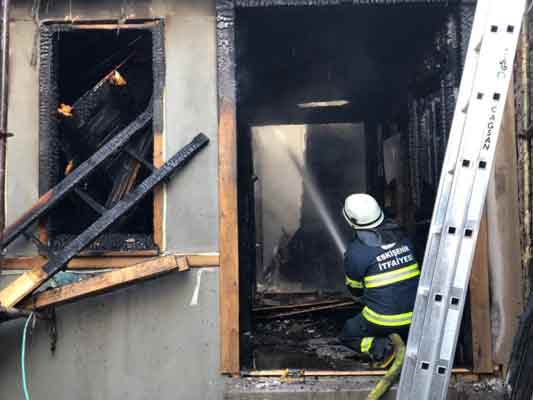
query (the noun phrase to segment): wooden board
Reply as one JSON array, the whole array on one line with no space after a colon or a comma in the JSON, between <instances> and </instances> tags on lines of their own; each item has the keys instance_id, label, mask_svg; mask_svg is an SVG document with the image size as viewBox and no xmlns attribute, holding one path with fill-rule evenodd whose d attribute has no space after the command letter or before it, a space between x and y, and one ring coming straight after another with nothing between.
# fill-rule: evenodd
<instances>
[{"instance_id":1,"label":"wooden board","mask_svg":"<svg viewBox=\"0 0 533 400\"><path fill-rule=\"evenodd\" d=\"M97 276L78 282L42 292L23 302L18 308L29 310L37 310L48 306L61 304L99 294L144 280L152 278L174 271L185 271L189 269L188 261L186 256L165 256L140 263L130 267L115 270L111 272L103 273Z\"/></svg>"},{"instance_id":2,"label":"wooden board","mask_svg":"<svg viewBox=\"0 0 533 400\"><path fill-rule=\"evenodd\" d=\"M165 187L164 184L154 189L153 194L153 239L155 244L161 251L165 251L164 234L164 221L163 217L164 201L164 195ZM153 150L154 166L159 169L164 163L163 140L163 136L159 131L154 133Z\"/></svg>"},{"instance_id":3,"label":"wooden board","mask_svg":"<svg viewBox=\"0 0 533 400\"><path fill-rule=\"evenodd\" d=\"M236 374L240 371L239 360L239 271L238 238L237 194L236 181L236 147L235 142L236 130L233 110L226 104L220 116L219 141L220 145L219 162L219 205L220 209L219 226L220 260L220 319L221 341L221 373Z\"/></svg>"},{"instance_id":4,"label":"wooden board","mask_svg":"<svg viewBox=\"0 0 533 400\"><path fill-rule=\"evenodd\" d=\"M487 217L485 213L482 219L473 263L469 287L470 295L472 335L473 355L473 371L476 373L493 373L490 308L489 278Z\"/></svg>"},{"instance_id":5,"label":"wooden board","mask_svg":"<svg viewBox=\"0 0 533 400\"><path fill-rule=\"evenodd\" d=\"M112 257L79 257L72 259L68 265L68 269L99 269L122 268L134 265L142 262L146 262L154 259L154 257L131 257L127 255L122 257L118 256ZM47 262L47 258L39 256L40 257L30 257L10 258L4 259L3 270L20 270L31 269L35 267L41 267ZM219 264L219 257L218 253L183 254L177 253L169 255L178 256L183 256L187 257L190 268L199 267L217 267Z\"/></svg>"},{"instance_id":6,"label":"wooden board","mask_svg":"<svg viewBox=\"0 0 533 400\"><path fill-rule=\"evenodd\" d=\"M217 0L216 5L217 21L221 21L217 25L218 106L219 116L218 134L219 150L218 176L219 188L219 228L220 278L220 369L222 373L237 375L240 371L239 310L239 269L238 236L237 181L237 143L235 74L234 49L235 36L234 29L235 12L233 1L223 0Z\"/></svg>"},{"instance_id":7,"label":"wooden board","mask_svg":"<svg viewBox=\"0 0 533 400\"><path fill-rule=\"evenodd\" d=\"M359 377L370 376L383 376L388 371L384 370L349 371L321 370L301 370L301 376L306 377L328 377L351 376ZM242 373L242 377L282 377L287 376L288 370L279 369L281 370L268 370L246 371ZM473 373L471 370L462 368L454 368L451 374L465 374L469 375Z\"/></svg>"},{"instance_id":8,"label":"wooden board","mask_svg":"<svg viewBox=\"0 0 533 400\"><path fill-rule=\"evenodd\" d=\"M24 273L6 287L0 291L0 306L8 308L14 307L17 303L47 280L49 276L41 267L34 267L29 271Z\"/></svg>"}]
</instances>

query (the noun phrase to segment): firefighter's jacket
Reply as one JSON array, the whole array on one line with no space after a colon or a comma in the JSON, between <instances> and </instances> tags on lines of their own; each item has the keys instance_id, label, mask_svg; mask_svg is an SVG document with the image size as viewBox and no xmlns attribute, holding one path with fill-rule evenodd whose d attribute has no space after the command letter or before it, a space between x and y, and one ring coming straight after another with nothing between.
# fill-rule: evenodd
<instances>
[{"instance_id":1,"label":"firefighter's jacket","mask_svg":"<svg viewBox=\"0 0 533 400\"><path fill-rule=\"evenodd\" d=\"M367 320L377 325L390 327L410 325L420 273L419 266L415 258L412 244L405 233L393 221L386 221L380 228L370 231L358 231L355 238L348 246L344 259L347 286L355 296L361 297L365 305L361 315Z\"/></svg>"}]
</instances>

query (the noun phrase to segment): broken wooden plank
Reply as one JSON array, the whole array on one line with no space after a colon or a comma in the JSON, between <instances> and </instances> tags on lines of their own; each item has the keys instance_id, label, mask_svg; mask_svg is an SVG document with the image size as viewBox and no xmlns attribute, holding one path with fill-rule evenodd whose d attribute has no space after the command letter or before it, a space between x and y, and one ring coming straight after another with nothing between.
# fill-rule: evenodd
<instances>
[{"instance_id":1,"label":"broken wooden plank","mask_svg":"<svg viewBox=\"0 0 533 400\"><path fill-rule=\"evenodd\" d=\"M108 272L71 284L48 290L38 293L21 304L19 308L26 310L36 310L53 305L57 305L100 294L145 280L153 278L174 271L185 271L189 269L188 261L186 256L166 256L156 258L128 267Z\"/></svg>"},{"instance_id":2,"label":"broken wooden plank","mask_svg":"<svg viewBox=\"0 0 533 400\"><path fill-rule=\"evenodd\" d=\"M67 268L74 270L85 270L112 269L128 267L139 263L149 261L155 256L143 257L124 255L118 255L111 257L86 257L84 256L76 257L69 262ZM44 266L48 260L46 257L39 256L35 257L30 257L8 258L4 259L3 270L25 270ZM218 267L219 263L219 257L218 253L203 253L191 254L175 253L170 255L186 257L191 268L214 267Z\"/></svg>"},{"instance_id":3,"label":"broken wooden plank","mask_svg":"<svg viewBox=\"0 0 533 400\"><path fill-rule=\"evenodd\" d=\"M113 181L111 191L106 202L105 207L109 208L131 191L137 179L140 169L144 162L148 164L147 168L149 167L151 172L156 170L153 164L147 163L145 160L146 153L153 140L152 130L149 130L138 138L130 149L127 145L124 150L124 154L114 163L116 173L113 177ZM144 161L138 160L138 158Z\"/></svg>"},{"instance_id":4,"label":"broken wooden plank","mask_svg":"<svg viewBox=\"0 0 533 400\"><path fill-rule=\"evenodd\" d=\"M13 223L4 230L2 234L2 248L6 247L17 237L25 231L36 221L43 216L55 205L85 179L100 165L110 156L119 150L138 132L148 124L152 117L152 107L151 102L146 111L145 111L122 131L100 148L97 152L64 178L60 183L40 197L36 204Z\"/></svg>"},{"instance_id":5,"label":"broken wooden plank","mask_svg":"<svg viewBox=\"0 0 533 400\"><path fill-rule=\"evenodd\" d=\"M122 200L96 220L92 225L79 235L60 251L50 254L48 261L44 266L35 268L21 276L0 292L0 305L7 307L13 307L56 273L65 268L70 260L107 230L114 222L125 215L156 186L169 177L178 169L183 167L196 154L208 144L209 140L204 134L198 134L191 142L179 151L156 172L150 175Z\"/></svg>"}]
</instances>

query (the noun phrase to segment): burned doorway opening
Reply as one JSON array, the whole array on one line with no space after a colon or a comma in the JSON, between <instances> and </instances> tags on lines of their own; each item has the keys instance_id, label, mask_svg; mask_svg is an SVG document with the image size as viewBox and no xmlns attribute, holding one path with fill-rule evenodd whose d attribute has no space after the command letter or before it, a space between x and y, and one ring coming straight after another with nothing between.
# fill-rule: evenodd
<instances>
[{"instance_id":1,"label":"burned doorway opening","mask_svg":"<svg viewBox=\"0 0 533 400\"><path fill-rule=\"evenodd\" d=\"M473 4L441 2L382 5L335 5L319 7L293 6L255 7L242 0L235 9L235 46L237 97L237 127L238 181L241 362L243 368L266 369L295 368L333 370L361 370L369 368L365 361L354 357L330 342L339 334L345 320L359 311L361 306L352 303L345 288L342 260L343 248L353 234L343 221L341 211L344 198L353 192L367 192L377 198L388 214L407 229L413 239L421 263L461 72L463 56L467 46L473 12ZM455 366L470 366L472 349L469 323L464 323ZM467 309L464 320L469 321Z\"/></svg>"},{"instance_id":2,"label":"burned doorway opening","mask_svg":"<svg viewBox=\"0 0 533 400\"><path fill-rule=\"evenodd\" d=\"M41 225L40 232L52 250L59 250L89 226L98 214L98 208L79 198L88 196L107 209L126 196L132 188L150 173L141 164L139 157L151 164L158 163L154 156L154 135L162 132L162 103L164 67L162 21L136 21L120 26L102 20L97 23L70 24L64 23L47 23L40 27L40 133L39 190L41 195L53 187L75 168L135 119L153 102L153 119L148 128L138 134L128 146L128 152L118 153L101 168L97 169L83 184L82 193L75 193L64 198ZM155 218L160 203L157 199L158 193L154 192L148 195L131 213L93 243L85 253L98 254L157 252L162 244L158 242L160 224Z\"/></svg>"}]
</instances>

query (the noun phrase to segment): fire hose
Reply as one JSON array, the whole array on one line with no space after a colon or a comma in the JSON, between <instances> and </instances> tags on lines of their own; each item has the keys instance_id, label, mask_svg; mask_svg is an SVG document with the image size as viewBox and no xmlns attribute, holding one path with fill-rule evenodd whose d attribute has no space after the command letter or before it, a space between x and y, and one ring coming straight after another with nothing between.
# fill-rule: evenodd
<instances>
[{"instance_id":1,"label":"fire hose","mask_svg":"<svg viewBox=\"0 0 533 400\"><path fill-rule=\"evenodd\" d=\"M389 336L393 344L395 356L392 364L386 373L376 385L367 397L367 400L379 400L384 395L399 376L400 374L405 355L405 345L401 337L397 334L393 334Z\"/></svg>"}]
</instances>

